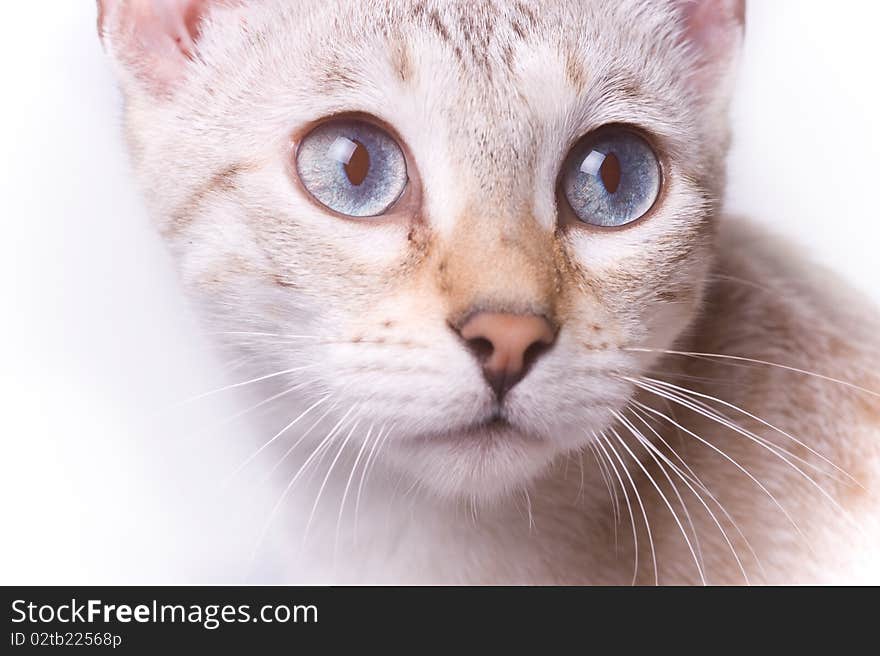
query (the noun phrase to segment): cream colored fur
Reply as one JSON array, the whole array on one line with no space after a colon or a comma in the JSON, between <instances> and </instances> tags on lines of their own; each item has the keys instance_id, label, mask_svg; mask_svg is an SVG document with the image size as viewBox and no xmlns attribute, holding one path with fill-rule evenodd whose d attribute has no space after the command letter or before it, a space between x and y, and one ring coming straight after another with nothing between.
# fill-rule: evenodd
<instances>
[{"instance_id":1,"label":"cream colored fur","mask_svg":"<svg viewBox=\"0 0 880 656\"><path fill-rule=\"evenodd\" d=\"M310 408L263 452L276 462L292 447L279 471L279 504L266 517L283 550L285 571L271 578L294 582L568 583L628 584L634 577L639 583L876 582L880 477L880 397L865 390L878 390L877 312L742 219L720 216L728 133L726 113L739 34L738 2L719 0L420 2L415 0L210 2L190 58L154 66L137 31L138 9L155 2L176 8L176 0L104 1L103 33L126 96L126 134L145 197L211 333L220 333L224 354L251 358L250 378L298 368L260 383L263 399L300 385L272 403L262 442ZM313 120L352 110L376 116L394 128L409 150L418 197L413 210L377 224L339 219L320 210L298 189L291 167L291 140ZM639 126L657 143L664 167L664 193L650 217L623 230L603 231L558 225L556 182L561 163L577 138L609 122ZM493 399L476 363L447 324L475 307L543 313L560 327L558 341L508 397L504 412L516 429L480 437L462 433L485 418ZM714 420L635 386L642 376L691 390L690 403L709 403L720 416ZM629 428L638 428L685 476L687 472L662 439L692 468L686 483L666 461L664 473ZM683 18L706 4L710 27ZM743 360L663 354L663 350L736 356ZM650 428L630 413L636 402L646 405ZM752 360L818 373L823 378Z\"/></svg>"}]
</instances>

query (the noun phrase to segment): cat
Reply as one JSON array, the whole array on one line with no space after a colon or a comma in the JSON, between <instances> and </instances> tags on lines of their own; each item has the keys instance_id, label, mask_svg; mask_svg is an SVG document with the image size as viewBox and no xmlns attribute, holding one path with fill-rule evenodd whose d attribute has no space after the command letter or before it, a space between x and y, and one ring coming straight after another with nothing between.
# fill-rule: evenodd
<instances>
[{"instance_id":1,"label":"cat","mask_svg":"<svg viewBox=\"0 0 880 656\"><path fill-rule=\"evenodd\" d=\"M723 215L729 105L745 23L745 0L368 0L99 0L99 31L124 93L126 139L146 203L179 268L181 280L224 354L250 364L242 385L258 389L271 418L253 456L271 454L281 479L275 507L267 510L267 532L288 537L276 581L304 583L611 584L725 584L877 581L880 504L880 320L869 304L744 218Z\"/></svg>"}]
</instances>

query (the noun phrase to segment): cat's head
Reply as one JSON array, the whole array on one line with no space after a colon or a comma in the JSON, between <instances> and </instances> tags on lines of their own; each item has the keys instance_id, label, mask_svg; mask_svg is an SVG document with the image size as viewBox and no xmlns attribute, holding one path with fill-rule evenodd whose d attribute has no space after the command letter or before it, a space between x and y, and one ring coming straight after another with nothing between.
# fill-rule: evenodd
<instances>
[{"instance_id":1,"label":"cat's head","mask_svg":"<svg viewBox=\"0 0 880 656\"><path fill-rule=\"evenodd\" d=\"M566 452L585 447L633 394L620 375L643 372L652 360L631 347L667 348L696 316L713 253L714 226L723 187L728 94L743 21L743 0L370 1L212 0L100 0L102 37L120 76L126 103L126 135L150 208L213 332L223 333L225 344L254 358L256 375L291 370L266 381L281 391L299 385L297 411L323 399L340 439L387 438L381 457L439 494L492 497L521 486Z\"/></svg>"}]
</instances>

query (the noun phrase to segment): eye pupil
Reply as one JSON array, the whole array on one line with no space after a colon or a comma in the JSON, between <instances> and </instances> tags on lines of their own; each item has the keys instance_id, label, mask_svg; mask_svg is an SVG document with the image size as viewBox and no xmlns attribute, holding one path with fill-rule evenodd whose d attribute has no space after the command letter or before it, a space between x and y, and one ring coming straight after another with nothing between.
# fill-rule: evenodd
<instances>
[{"instance_id":1,"label":"eye pupil","mask_svg":"<svg viewBox=\"0 0 880 656\"><path fill-rule=\"evenodd\" d=\"M385 214L403 194L408 184L406 157L397 141L387 132L370 121L342 118L322 122L304 136L295 149L296 173L306 192L322 206L344 216L362 218L375 217Z\"/></svg>"},{"instance_id":2,"label":"eye pupil","mask_svg":"<svg viewBox=\"0 0 880 656\"><path fill-rule=\"evenodd\" d=\"M602 227L616 227L628 224L646 215L653 206L659 195L661 176L660 162L650 144L633 130L618 126L608 126L588 134L575 145L566 160L560 182L561 190L565 195L568 207L580 222Z\"/></svg>"},{"instance_id":3,"label":"eye pupil","mask_svg":"<svg viewBox=\"0 0 880 656\"><path fill-rule=\"evenodd\" d=\"M607 191L611 194L616 193L620 185L622 174L620 160L614 153L607 153L599 171L601 179Z\"/></svg>"},{"instance_id":4,"label":"eye pupil","mask_svg":"<svg viewBox=\"0 0 880 656\"><path fill-rule=\"evenodd\" d=\"M345 173L349 181L353 186L360 186L364 181L369 173L370 165L370 157L367 149L360 141L352 140L355 147L349 160L344 166Z\"/></svg>"}]
</instances>

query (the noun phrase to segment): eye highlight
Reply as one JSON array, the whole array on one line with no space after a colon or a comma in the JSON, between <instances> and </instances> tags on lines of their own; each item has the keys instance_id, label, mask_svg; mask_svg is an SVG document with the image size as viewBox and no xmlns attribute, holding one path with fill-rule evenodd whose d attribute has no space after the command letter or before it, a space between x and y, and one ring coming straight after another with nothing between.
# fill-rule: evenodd
<instances>
[{"instance_id":1,"label":"eye highlight","mask_svg":"<svg viewBox=\"0 0 880 656\"><path fill-rule=\"evenodd\" d=\"M561 179L561 189L570 207L579 220L590 225L605 227L617 227L633 222L645 215L654 204L659 194L661 182L661 171L658 159L649 143L627 128L607 128L588 135L575 146L565 163Z\"/></svg>"},{"instance_id":2,"label":"eye highlight","mask_svg":"<svg viewBox=\"0 0 880 656\"><path fill-rule=\"evenodd\" d=\"M408 183L406 159L398 143L386 131L367 121L352 119L340 119L325 122L317 126L302 139L296 153L296 169L303 186L321 204L334 211L347 216L362 218L378 216L385 212L400 198Z\"/></svg>"}]
</instances>

